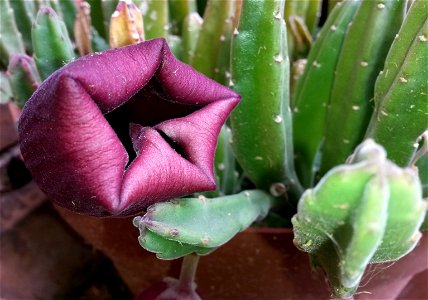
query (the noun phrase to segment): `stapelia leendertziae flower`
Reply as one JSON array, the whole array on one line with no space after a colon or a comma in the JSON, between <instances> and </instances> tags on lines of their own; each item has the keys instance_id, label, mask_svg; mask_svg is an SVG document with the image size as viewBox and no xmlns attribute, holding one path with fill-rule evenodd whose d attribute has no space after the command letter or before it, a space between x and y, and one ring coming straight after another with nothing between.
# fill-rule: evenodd
<instances>
[{"instance_id":1,"label":"stapelia leendertziae flower","mask_svg":"<svg viewBox=\"0 0 428 300\"><path fill-rule=\"evenodd\" d=\"M216 189L213 171L213 159L218 135L221 127L232 110L239 102L239 95L202 75L173 57L164 39L155 39L146 42L83 57L65 66L50 76L33 95L24 108L19 124L20 145L24 160L35 180L48 197L58 205L80 213L97 216L122 216L137 213L151 204L200 191Z\"/></svg>"}]
</instances>

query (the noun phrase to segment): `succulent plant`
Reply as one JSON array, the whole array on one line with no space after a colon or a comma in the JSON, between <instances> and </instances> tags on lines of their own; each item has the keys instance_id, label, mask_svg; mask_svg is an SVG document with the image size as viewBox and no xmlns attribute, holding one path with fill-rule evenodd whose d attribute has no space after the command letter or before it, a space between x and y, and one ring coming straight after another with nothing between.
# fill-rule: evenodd
<instances>
[{"instance_id":1,"label":"succulent plant","mask_svg":"<svg viewBox=\"0 0 428 300\"><path fill-rule=\"evenodd\" d=\"M144 214L133 219L140 232L139 244L162 260L184 257L180 279L168 281L159 299L186 297L199 300L193 281L199 256L207 255L256 222L293 226L296 246L309 254L313 265L324 270L334 296L341 298L353 297L367 266L372 263L398 260L414 248L426 224L427 201L428 123L427 67L422 64L428 55L427 2L422 0L351 0L337 1L299 0L254 0L200 1L192 0L48 1L2 0L0 26L1 103L13 101L23 108L19 129L22 155L35 180L54 202L75 212L98 216Z\"/></svg>"},{"instance_id":2,"label":"succulent plant","mask_svg":"<svg viewBox=\"0 0 428 300\"><path fill-rule=\"evenodd\" d=\"M422 199L422 189L416 170L410 167L402 169L386 159L386 151L372 140L368 139L357 148L346 164L331 169L313 189L306 190L299 203L298 212L292 219L296 246L310 254L314 264L322 267L326 272L334 293L342 297L349 297L355 292L366 267L369 263L393 261L405 255L415 247L421 236L419 230L427 210L427 202Z\"/></svg>"}]
</instances>

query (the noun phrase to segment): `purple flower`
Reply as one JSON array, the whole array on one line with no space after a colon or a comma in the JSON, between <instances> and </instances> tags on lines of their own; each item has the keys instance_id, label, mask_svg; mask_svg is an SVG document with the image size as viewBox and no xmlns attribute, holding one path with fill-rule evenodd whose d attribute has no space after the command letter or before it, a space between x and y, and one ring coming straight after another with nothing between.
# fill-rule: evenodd
<instances>
[{"instance_id":1,"label":"purple flower","mask_svg":"<svg viewBox=\"0 0 428 300\"><path fill-rule=\"evenodd\" d=\"M50 76L33 95L24 108L19 125L20 144L25 163L42 190L57 204L77 212L97 216L135 214L151 204L200 191L216 189L213 171L213 159L218 135L221 127L232 110L239 102L239 95L202 75L174 58L164 39L155 39L146 42L83 57L65 66Z\"/></svg>"}]
</instances>

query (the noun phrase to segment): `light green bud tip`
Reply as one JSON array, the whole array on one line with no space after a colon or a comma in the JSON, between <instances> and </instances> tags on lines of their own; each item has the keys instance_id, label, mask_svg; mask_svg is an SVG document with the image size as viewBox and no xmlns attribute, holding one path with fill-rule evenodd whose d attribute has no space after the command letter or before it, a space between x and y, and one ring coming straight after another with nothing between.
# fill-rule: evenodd
<instances>
[{"instance_id":1,"label":"light green bud tip","mask_svg":"<svg viewBox=\"0 0 428 300\"><path fill-rule=\"evenodd\" d=\"M296 246L303 251L310 253L313 263L325 270L334 294L339 297L350 297L357 289L365 269L369 263L376 263L396 260L408 253L415 247L421 235L419 231L427 210L427 202L423 200L421 184L416 171L412 168L401 168L388 160L384 149L372 140L365 140L348 159L346 164L334 168L325 175L314 189L307 190L299 201L298 212L292 219L295 237L294 241Z\"/></svg>"}]
</instances>

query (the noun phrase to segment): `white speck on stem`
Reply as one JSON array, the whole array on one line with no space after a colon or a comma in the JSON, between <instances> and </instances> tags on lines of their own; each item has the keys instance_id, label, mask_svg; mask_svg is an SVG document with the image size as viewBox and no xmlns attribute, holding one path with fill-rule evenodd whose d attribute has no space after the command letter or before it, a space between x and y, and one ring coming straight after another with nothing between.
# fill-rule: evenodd
<instances>
[{"instance_id":1,"label":"white speck on stem","mask_svg":"<svg viewBox=\"0 0 428 300\"><path fill-rule=\"evenodd\" d=\"M419 35L418 37L419 41L423 42L427 42L427 37L424 35Z\"/></svg>"},{"instance_id":2,"label":"white speck on stem","mask_svg":"<svg viewBox=\"0 0 428 300\"><path fill-rule=\"evenodd\" d=\"M226 40L225 36L223 35L220 36L220 41L222 41L222 42Z\"/></svg>"},{"instance_id":3,"label":"white speck on stem","mask_svg":"<svg viewBox=\"0 0 428 300\"><path fill-rule=\"evenodd\" d=\"M202 244L206 246L206 244L207 246L209 242L209 238L208 237L205 237L201 238L201 240Z\"/></svg>"},{"instance_id":4,"label":"white speck on stem","mask_svg":"<svg viewBox=\"0 0 428 300\"><path fill-rule=\"evenodd\" d=\"M364 61L360 62L360 65L363 67L367 67L368 66L368 62Z\"/></svg>"},{"instance_id":5,"label":"white speck on stem","mask_svg":"<svg viewBox=\"0 0 428 300\"><path fill-rule=\"evenodd\" d=\"M386 8L384 7L386 6L382 3L380 3L376 6L380 9Z\"/></svg>"},{"instance_id":6,"label":"white speck on stem","mask_svg":"<svg viewBox=\"0 0 428 300\"><path fill-rule=\"evenodd\" d=\"M378 223L374 222L369 222L367 225L368 228L370 232L378 232L380 229L380 227Z\"/></svg>"},{"instance_id":7,"label":"white speck on stem","mask_svg":"<svg viewBox=\"0 0 428 300\"><path fill-rule=\"evenodd\" d=\"M270 187L270 194L275 197L278 197L284 194L285 194L286 190L287 190L285 185L283 183L279 182L275 183L273 183Z\"/></svg>"},{"instance_id":8,"label":"white speck on stem","mask_svg":"<svg viewBox=\"0 0 428 300\"><path fill-rule=\"evenodd\" d=\"M263 160L263 157L259 156L257 156L256 155L255 160Z\"/></svg>"},{"instance_id":9,"label":"white speck on stem","mask_svg":"<svg viewBox=\"0 0 428 300\"><path fill-rule=\"evenodd\" d=\"M278 12L274 12L274 18L277 19L281 19L282 17L281 13L279 10Z\"/></svg>"},{"instance_id":10,"label":"white speck on stem","mask_svg":"<svg viewBox=\"0 0 428 300\"><path fill-rule=\"evenodd\" d=\"M201 195L198 196L198 200L199 200L205 203L207 200L207 198L205 196Z\"/></svg>"},{"instance_id":11,"label":"white speck on stem","mask_svg":"<svg viewBox=\"0 0 428 300\"><path fill-rule=\"evenodd\" d=\"M149 16L150 19L154 21L157 19L157 12L156 11L152 11Z\"/></svg>"},{"instance_id":12,"label":"white speck on stem","mask_svg":"<svg viewBox=\"0 0 428 300\"><path fill-rule=\"evenodd\" d=\"M321 66L317 61L313 61L312 66L316 68L319 68Z\"/></svg>"},{"instance_id":13,"label":"white speck on stem","mask_svg":"<svg viewBox=\"0 0 428 300\"><path fill-rule=\"evenodd\" d=\"M217 167L218 169L222 171L225 170L225 166L224 163L219 163Z\"/></svg>"},{"instance_id":14,"label":"white speck on stem","mask_svg":"<svg viewBox=\"0 0 428 300\"><path fill-rule=\"evenodd\" d=\"M399 79L401 83L407 83L408 82L406 78L402 77L399 78Z\"/></svg>"},{"instance_id":15,"label":"white speck on stem","mask_svg":"<svg viewBox=\"0 0 428 300\"><path fill-rule=\"evenodd\" d=\"M283 121L282 117L279 115L277 115L276 117L275 115L274 122L279 124L280 123Z\"/></svg>"},{"instance_id":16,"label":"white speck on stem","mask_svg":"<svg viewBox=\"0 0 428 300\"><path fill-rule=\"evenodd\" d=\"M279 54L275 56L274 57L275 62L281 63L284 59L283 58L281 54Z\"/></svg>"},{"instance_id":17,"label":"white speck on stem","mask_svg":"<svg viewBox=\"0 0 428 300\"><path fill-rule=\"evenodd\" d=\"M343 143L345 144L349 144L351 142L349 140L345 139L343 139Z\"/></svg>"},{"instance_id":18,"label":"white speck on stem","mask_svg":"<svg viewBox=\"0 0 428 300\"><path fill-rule=\"evenodd\" d=\"M334 25L333 24L330 28L331 31L335 32L337 29L338 28Z\"/></svg>"},{"instance_id":19,"label":"white speck on stem","mask_svg":"<svg viewBox=\"0 0 428 300\"><path fill-rule=\"evenodd\" d=\"M338 204L333 206L333 207L339 209L344 209L342 210L347 209L349 208L349 205L345 203L341 203L343 204Z\"/></svg>"},{"instance_id":20,"label":"white speck on stem","mask_svg":"<svg viewBox=\"0 0 428 300\"><path fill-rule=\"evenodd\" d=\"M357 105L353 105L352 108L354 111L358 111L360 108L361 107Z\"/></svg>"},{"instance_id":21,"label":"white speck on stem","mask_svg":"<svg viewBox=\"0 0 428 300\"><path fill-rule=\"evenodd\" d=\"M380 113L385 116L388 116L388 113L382 110L381 109Z\"/></svg>"}]
</instances>

